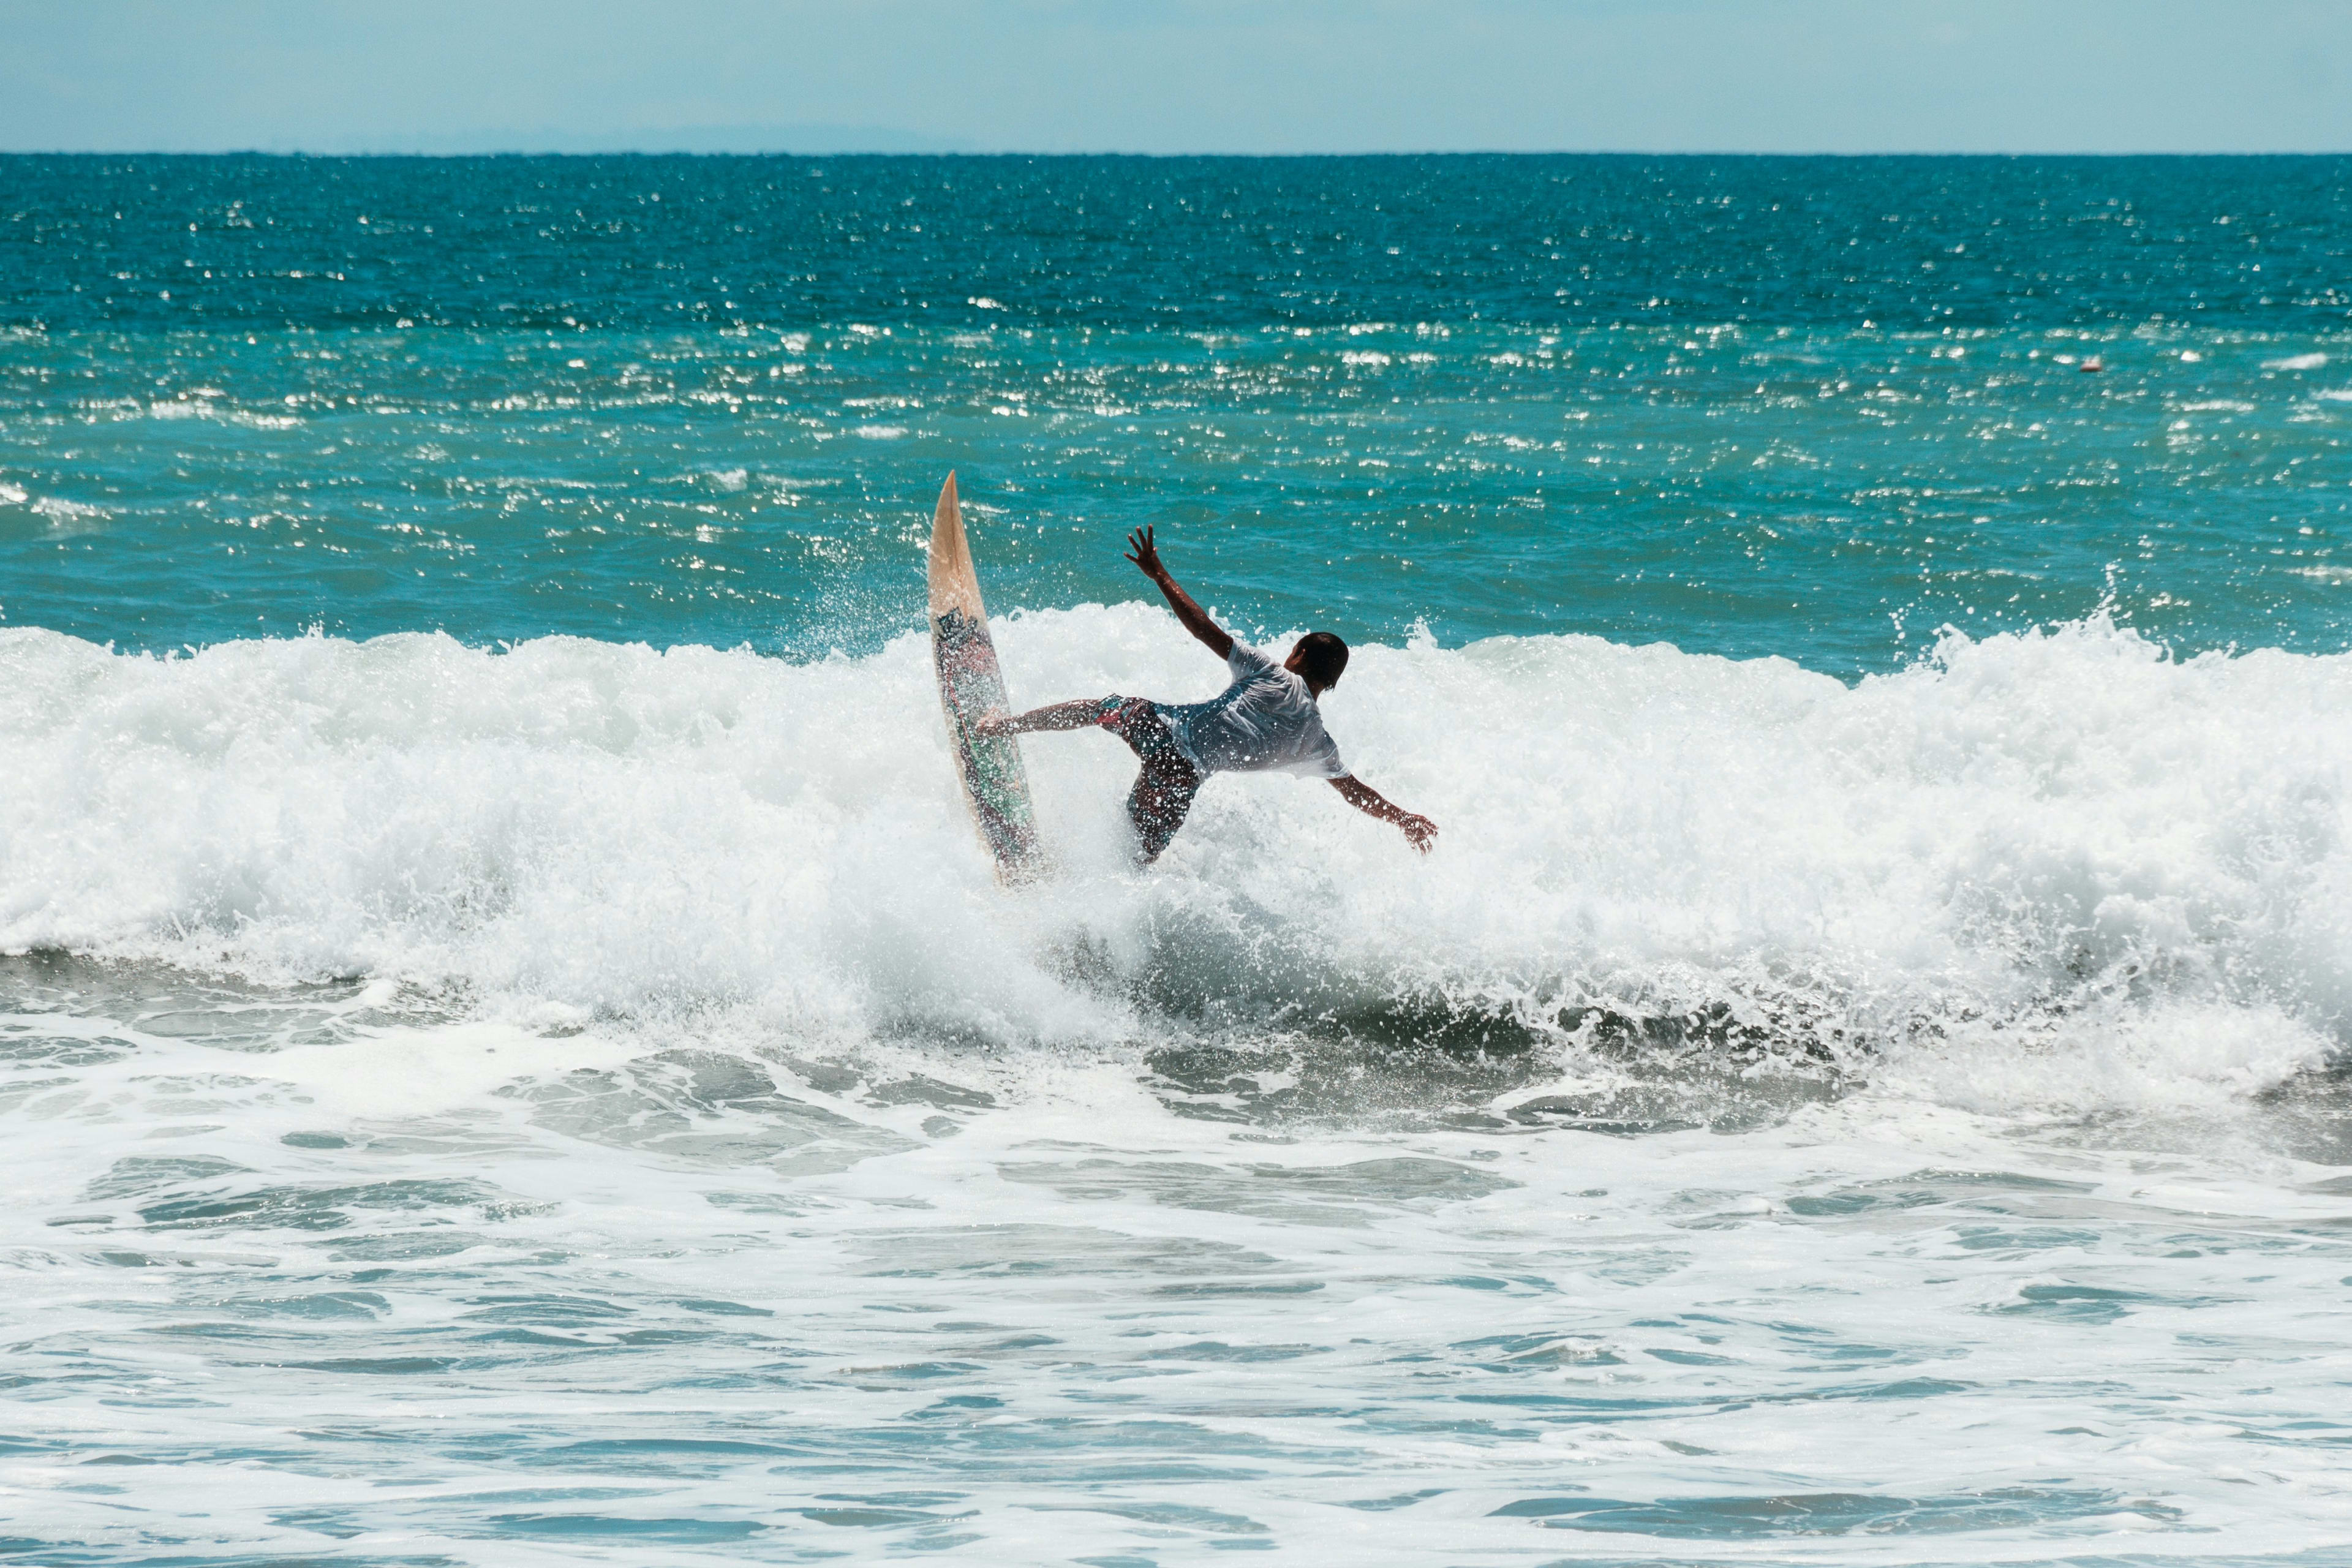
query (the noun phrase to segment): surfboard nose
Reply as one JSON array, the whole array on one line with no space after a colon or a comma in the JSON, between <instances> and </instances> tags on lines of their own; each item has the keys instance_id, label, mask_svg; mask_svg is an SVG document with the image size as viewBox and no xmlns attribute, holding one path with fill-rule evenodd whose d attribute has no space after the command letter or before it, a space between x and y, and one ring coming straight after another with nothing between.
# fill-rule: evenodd
<instances>
[{"instance_id":1,"label":"surfboard nose","mask_svg":"<svg viewBox=\"0 0 2352 1568\"><path fill-rule=\"evenodd\" d=\"M1041 876L1045 864L1036 840L1033 806L1018 745L1012 738L977 735L972 728L979 721L1009 706L958 503L955 475L951 472L941 491L929 546L929 600L935 671L950 744L966 802L1002 879L1009 884Z\"/></svg>"}]
</instances>

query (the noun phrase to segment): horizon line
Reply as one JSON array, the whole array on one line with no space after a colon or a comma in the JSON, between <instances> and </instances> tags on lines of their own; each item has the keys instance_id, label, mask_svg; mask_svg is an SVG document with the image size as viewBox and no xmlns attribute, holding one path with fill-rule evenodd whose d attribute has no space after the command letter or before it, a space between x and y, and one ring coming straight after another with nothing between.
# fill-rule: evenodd
<instances>
[{"instance_id":1,"label":"horizon line","mask_svg":"<svg viewBox=\"0 0 2352 1568\"><path fill-rule=\"evenodd\" d=\"M1085 150L838 148L802 151L785 147L757 150L702 150L653 147L574 149L487 148L470 151L428 151L389 148L346 151L228 146L215 148L0 148L0 157L253 158L429 161L627 158L701 160L787 158L806 161L860 158L955 160L1123 158L1143 160L1229 159L1273 161L1370 158L1532 158L1559 157L1819 159L2232 158L2338 158L2352 156L2352 149L1976 149L1793 150L1574 148L1454 148L1286 151L1282 152Z\"/></svg>"}]
</instances>

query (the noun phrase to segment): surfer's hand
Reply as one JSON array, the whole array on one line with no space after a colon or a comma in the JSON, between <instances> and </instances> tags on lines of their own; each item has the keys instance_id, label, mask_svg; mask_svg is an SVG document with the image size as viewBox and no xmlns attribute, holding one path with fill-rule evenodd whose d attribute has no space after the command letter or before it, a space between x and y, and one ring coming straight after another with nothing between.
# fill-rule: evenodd
<instances>
[{"instance_id":1,"label":"surfer's hand","mask_svg":"<svg viewBox=\"0 0 2352 1568\"><path fill-rule=\"evenodd\" d=\"M1132 531L1129 538L1129 551L1125 557L1157 583L1167 575L1166 571L1156 552L1153 530L1149 526Z\"/></svg>"},{"instance_id":2,"label":"surfer's hand","mask_svg":"<svg viewBox=\"0 0 2352 1568\"><path fill-rule=\"evenodd\" d=\"M1001 710L982 715L971 723L971 733L979 738L998 738L1014 733L1013 717Z\"/></svg>"},{"instance_id":3,"label":"surfer's hand","mask_svg":"<svg viewBox=\"0 0 2352 1568\"><path fill-rule=\"evenodd\" d=\"M1415 848L1425 854L1430 850L1437 835L1437 826L1425 816L1409 813L1397 820L1397 825Z\"/></svg>"}]
</instances>

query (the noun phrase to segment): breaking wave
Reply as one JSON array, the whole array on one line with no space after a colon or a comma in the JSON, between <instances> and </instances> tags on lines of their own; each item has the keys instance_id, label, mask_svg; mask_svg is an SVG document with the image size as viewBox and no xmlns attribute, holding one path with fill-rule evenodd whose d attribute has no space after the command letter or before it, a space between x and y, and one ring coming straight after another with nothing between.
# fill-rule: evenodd
<instances>
[{"instance_id":1,"label":"breaking wave","mask_svg":"<svg viewBox=\"0 0 2352 1568\"><path fill-rule=\"evenodd\" d=\"M1353 768L1444 829L1429 858L1312 783L1221 777L1159 868L1128 867L1119 805L1132 762L1113 739L1090 733L1031 738L1025 754L1060 875L1034 890L999 889L956 796L921 639L802 665L736 652L544 638L490 652L433 635L236 642L171 658L122 654L46 630L0 631L0 949L148 961L275 984L366 975L476 1013L551 1022L719 1016L771 1037L1013 1050L1304 1041L1343 1051L1524 1052L1589 1063L1709 1059L1728 1074L1865 1075L1985 1109L2190 1104L2266 1089L2331 1058L2352 995L2352 858L2345 848L2352 660L2267 651L2184 659L2105 617L2024 635L1948 638L1918 666L1850 687L1779 658L1740 662L1571 636L1364 647L1326 713ZM1193 699L1221 677L1152 610L1129 604L1013 616L998 635L1016 702L1124 689Z\"/></svg>"}]
</instances>

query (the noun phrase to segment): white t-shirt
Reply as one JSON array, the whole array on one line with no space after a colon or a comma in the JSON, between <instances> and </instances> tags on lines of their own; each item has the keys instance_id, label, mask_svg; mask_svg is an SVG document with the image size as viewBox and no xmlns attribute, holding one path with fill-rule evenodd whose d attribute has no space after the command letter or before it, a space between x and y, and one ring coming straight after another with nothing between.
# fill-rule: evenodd
<instances>
[{"instance_id":1,"label":"white t-shirt","mask_svg":"<svg viewBox=\"0 0 2352 1568\"><path fill-rule=\"evenodd\" d=\"M1181 751L1199 772L1281 770L1310 777L1335 778L1347 775L1336 745L1324 729L1316 701L1303 679L1259 651L1235 640L1226 658L1234 682L1216 698L1197 704L1157 705Z\"/></svg>"}]
</instances>

